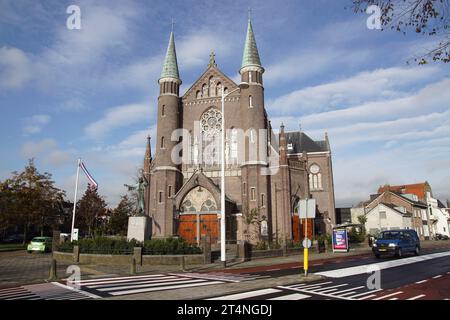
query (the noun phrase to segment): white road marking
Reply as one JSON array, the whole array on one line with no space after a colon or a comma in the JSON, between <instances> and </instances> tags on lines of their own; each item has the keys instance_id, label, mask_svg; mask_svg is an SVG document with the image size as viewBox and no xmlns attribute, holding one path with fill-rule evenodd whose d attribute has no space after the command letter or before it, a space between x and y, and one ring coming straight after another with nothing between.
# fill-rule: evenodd
<instances>
[{"instance_id":1,"label":"white road marking","mask_svg":"<svg viewBox=\"0 0 450 320\"><path fill-rule=\"evenodd\" d=\"M354 298L362 296L373 293L381 291L383 289L375 289L377 290L372 290L361 293L351 296L348 297L350 298Z\"/></svg>"},{"instance_id":2,"label":"white road marking","mask_svg":"<svg viewBox=\"0 0 450 320\"><path fill-rule=\"evenodd\" d=\"M336 299L336 295L335 297L334 295L320 292L310 292L316 295L319 295L324 296L329 298L333 298ZM286 286L278 286L277 288L293 290L294 291L302 292L303 288L294 288ZM340 299L347 300L351 300L347 298L345 298L347 297L343 297ZM311 291L305 290L304 291L308 293Z\"/></svg>"},{"instance_id":3,"label":"white road marking","mask_svg":"<svg viewBox=\"0 0 450 320\"><path fill-rule=\"evenodd\" d=\"M301 284L295 286L302 286L302 289L316 287L321 286L326 284L330 284L334 282L329 281L328 282L324 282L311 285L307 285Z\"/></svg>"},{"instance_id":4,"label":"white road marking","mask_svg":"<svg viewBox=\"0 0 450 320\"><path fill-rule=\"evenodd\" d=\"M179 289L192 287L210 285L224 283L221 281L208 281L210 282L206 282L187 284L170 286L162 287L148 288L131 290L123 291L111 292L108 294L115 295L122 295L140 293L146 292L159 291L171 289Z\"/></svg>"},{"instance_id":5,"label":"white road marking","mask_svg":"<svg viewBox=\"0 0 450 320\"><path fill-rule=\"evenodd\" d=\"M366 265L352 267L339 269L328 271L316 273L317 275L321 275L326 277L337 278L346 277L361 274L366 274L370 267L376 266L381 270L414 263L421 262L429 260L443 257L450 256L450 251L442 252L425 255L407 258Z\"/></svg>"},{"instance_id":6,"label":"white road marking","mask_svg":"<svg viewBox=\"0 0 450 320\"><path fill-rule=\"evenodd\" d=\"M67 289L72 290L86 296L96 299L101 298L100 296L93 294L89 292L84 291L68 286L65 285L58 282L50 282L54 285Z\"/></svg>"},{"instance_id":7,"label":"white road marking","mask_svg":"<svg viewBox=\"0 0 450 320\"><path fill-rule=\"evenodd\" d=\"M414 300L419 299L426 296L427 295L422 294L420 295L406 299L409 300Z\"/></svg>"},{"instance_id":8,"label":"white road marking","mask_svg":"<svg viewBox=\"0 0 450 320\"><path fill-rule=\"evenodd\" d=\"M224 296L207 299L205 300L236 300L254 297L275 293L281 292L281 290L275 289L261 289L263 290L259 290L241 293L237 294L227 295Z\"/></svg>"},{"instance_id":9,"label":"white road marking","mask_svg":"<svg viewBox=\"0 0 450 320\"><path fill-rule=\"evenodd\" d=\"M434 276L433 279L436 279L442 277L442 275L436 275L438 276Z\"/></svg>"},{"instance_id":10,"label":"white road marking","mask_svg":"<svg viewBox=\"0 0 450 320\"><path fill-rule=\"evenodd\" d=\"M399 291L394 293L389 294L379 297L378 297L372 300L381 300L385 298L391 297L395 295L398 295L403 293L403 291Z\"/></svg>"},{"instance_id":11,"label":"white road marking","mask_svg":"<svg viewBox=\"0 0 450 320\"><path fill-rule=\"evenodd\" d=\"M90 283L94 282L107 281L113 281L127 279L131 279L150 278L167 276L164 274L155 274L153 275L132 276L121 277L105 278L99 278L87 280L82 280L78 282L81 284ZM66 280L68 279L63 279Z\"/></svg>"},{"instance_id":12,"label":"white road marking","mask_svg":"<svg viewBox=\"0 0 450 320\"><path fill-rule=\"evenodd\" d=\"M398 298L390 298L392 299L388 299L391 300L398 300Z\"/></svg>"},{"instance_id":13,"label":"white road marking","mask_svg":"<svg viewBox=\"0 0 450 320\"><path fill-rule=\"evenodd\" d=\"M320 292L325 292L329 290L329 289L345 286L349 285L347 284L341 284L339 285L331 286L323 288L311 290L309 291ZM337 290L339 289L334 289Z\"/></svg>"},{"instance_id":14,"label":"white road marking","mask_svg":"<svg viewBox=\"0 0 450 320\"><path fill-rule=\"evenodd\" d=\"M294 294L292 294L278 297L269 299L267 300L300 300L305 299L310 297L312 296L296 293Z\"/></svg>"},{"instance_id":15,"label":"white road marking","mask_svg":"<svg viewBox=\"0 0 450 320\"><path fill-rule=\"evenodd\" d=\"M344 290L339 291L339 293L342 293L354 290L358 290L362 288L366 288L363 286L357 286L359 287L355 287ZM347 294L349 293L344 293Z\"/></svg>"},{"instance_id":16,"label":"white road marking","mask_svg":"<svg viewBox=\"0 0 450 320\"><path fill-rule=\"evenodd\" d=\"M373 297L377 296L374 294L370 294L372 295L365 296L361 298L357 299L359 300L363 300Z\"/></svg>"},{"instance_id":17,"label":"white road marking","mask_svg":"<svg viewBox=\"0 0 450 320\"><path fill-rule=\"evenodd\" d=\"M180 284L188 284L195 283L206 282L209 280L199 279L178 279L175 281L168 282L162 283L157 282L159 283L144 284L130 285L111 287L101 288L95 290L102 291L112 291L128 289L139 288L144 288L159 287L167 285L171 285Z\"/></svg>"},{"instance_id":18,"label":"white road marking","mask_svg":"<svg viewBox=\"0 0 450 320\"><path fill-rule=\"evenodd\" d=\"M427 282L429 280L423 280L415 282L417 284L419 284Z\"/></svg>"},{"instance_id":19,"label":"white road marking","mask_svg":"<svg viewBox=\"0 0 450 320\"><path fill-rule=\"evenodd\" d=\"M101 282L100 284L94 283L94 285L88 284L90 285L84 285L85 287L90 288L105 287L107 286L112 287L123 284L138 284L151 283L162 282L173 281L178 278L174 276L169 276L171 277L165 277L156 279L154 278L150 280L141 280L131 281L119 280L119 282ZM189 280L192 278L182 278L184 279L179 279L182 280ZM126 283L123 282L125 281Z\"/></svg>"}]
</instances>

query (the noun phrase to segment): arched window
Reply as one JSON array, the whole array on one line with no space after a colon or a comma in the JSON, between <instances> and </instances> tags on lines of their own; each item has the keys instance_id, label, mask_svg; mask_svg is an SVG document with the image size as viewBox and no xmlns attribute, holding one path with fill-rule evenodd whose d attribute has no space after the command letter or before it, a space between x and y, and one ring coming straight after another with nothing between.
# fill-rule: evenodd
<instances>
[{"instance_id":1,"label":"arched window","mask_svg":"<svg viewBox=\"0 0 450 320\"><path fill-rule=\"evenodd\" d=\"M202 94L200 90L199 89L196 93L196 98L199 99L202 97Z\"/></svg>"},{"instance_id":2,"label":"arched window","mask_svg":"<svg viewBox=\"0 0 450 320\"><path fill-rule=\"evenodd\" d=\"M222 90L224 90L224 94L228 94L228 92L229 92L227 87L226 87Z\"/></svg>"},{"instance_id":3,"label":"arched window","mask_svg":"<svg viewBox=\"0 0 450 320\"><path fill-rule=\"evenodd\" d=\"M165 105L162 105L161 110L161 116L165 116Z\"/></svg>"},{"instance_id":4,"label":"arched window","mask_svg":"<svg viewBox=\"0 0 450 320\"><path fill-rule=\"evenodd\" d=\"M231 135L230 139L231 143L230 154L231 152L231 157L232 161L238 158L238 151L237 130L233 128L231 131Z\"/></svg>"},{"instance_id":5,"label":"arched window","mask_svg":"<svg viewBox=\"0 0 450 320\"><path fill-rule=\"evenodd\" d=\"M205 84L203 84L202 89L202 96L203 98L208 97L208 86Z\"/></svg>"},{"instance_id":6,"label":"arched window","mask_svg":"<svg viewBox=\"0 0 450 320\"><path fill-rule=\"evenodd\" d=\"M200 122L202 132L206 138L211 137L218 136L221 131L222 121L222 113L218 110L214 108L210 108L210 109L204 112L201 117Z\"/></svg>"},{"instance_id":7,"label":"arched window","mask_svg":"<svg viewBox=\"0 0 450 320\"><path fill-rule=\"evenodd\" d=\"M251 94L249 97L249 108L253 108L253 102Z\"/></svg>"},{"instance_id":8,"label":"arched window","mask_svg":"<svg viewBox=\"0 0 450 320\"><path fill-rule=\"evenodd\" d=\"M312 164L309 168L309 185L311 190L322 190L322 176L320 167L316 164Z\"/></svg>"},{"instance_id":9,"label":"arched window","mask_svg":"<svg viewBox=\"0 0 450 320\"><path fill-rule=\"evenodd\" d=\"M165 138L163 137L161 137L161 142L160 147L161 149L165 148Z\"/></svg>"},{"instance_id":10,"label":"arched window","mask_svg":"<svg viewBox=\"0 0 450 320\"><path fill-rule=\"evenodd\" d=\"M221 97L222 95L222 84L219 82L218 81L216 88L216 96L217 96Z\"/></svg>"},{"instance_id":11,"label":"arched window","mask_svg":"<svg viewBox=\"0 0 450 320\"><path fill-rule=\"evenodd\" d=\"M253 81L252 77L252 73L250 70L249 75L249 83L252 83Z\"/></svg>"},{"instance_id":12,"label":"arched window","mask_svg":"<svg viewBox=\"0 0 450 320\"><path fill-rule=\"evenodd\" d=\"M250 143L255 143L256 139L256 133L254 129L252 129L254 128L250 129L249 135L249 139Z\"/></svg>"},{"instance_id":13,"label":"arched window","mask_svg":"<svg viewBox=\"0 0 450 320\"><path fill-rule=\"evenodd\" d=\"M216 95L216 88L215 79L211 76L209 79L209 92L211 97L217 96Z\"/></svg>"}]
</instances>

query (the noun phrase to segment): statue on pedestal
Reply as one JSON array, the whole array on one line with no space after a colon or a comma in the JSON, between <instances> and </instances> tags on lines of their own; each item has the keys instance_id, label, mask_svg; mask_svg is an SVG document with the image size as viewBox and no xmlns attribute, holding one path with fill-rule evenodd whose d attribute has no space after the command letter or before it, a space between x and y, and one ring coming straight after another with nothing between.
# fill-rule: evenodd
<instances>
[{"instance_id":1,"label":"statue on pedestal","mask_svg":"<svg viewBox=\"0 0 450 320\"><path fill-rule=\"evenodd\" d=\"M145 189L148 185L144 177L140 177L138 181L139 182L134 185L130 185L124 184L128 189L128 191L136 191L137 193L137 200L135 214L132 216L144 216L145 214L145 200L144 195Z\"/></svg>"}]
</instances>

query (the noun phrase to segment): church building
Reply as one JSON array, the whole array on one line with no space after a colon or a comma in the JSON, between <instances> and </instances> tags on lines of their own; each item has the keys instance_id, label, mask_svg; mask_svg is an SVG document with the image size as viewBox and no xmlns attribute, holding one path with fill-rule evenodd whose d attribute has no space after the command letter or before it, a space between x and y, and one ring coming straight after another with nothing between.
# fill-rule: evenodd
<instances>
[{"instance_id":1,"label":"church building","mask_svg":"<svg viewBox=\"0 0 450 320\"><path fill-rule=\"evenodd\" d=\"M225 154L225 214L227 242L246 240L254 244L262 241L283 244L301 240L304 223L298 219L297 204L300 199L316 198L316 218L308 223L309 235L329 233L335 223L335 206L331 150L327 134L317 142L301 131L286 131L283 124L277 124L279 128L274 129L265 108L263 75L265 71L260 59L252 26L249 18L241 67L239 71L241 84L236 83L221 71L216 63L214 54L210 55L209 63L201 76L184 94L180 95L181 78L178 67L174 35L172 30L159 83L160 91L158 99L157 132L154 157L151 153L150 136L148 138L143 170L147 185L145 195L145 213L151 218L151 238L178 236L197 244L203 236L209 236L213 244L220 242L221 192L221 166L222 150ZM225 140L222 145L222 123L225 128ZM222 113L222 98L225 102Z\"/></svg>"}]
</instances>

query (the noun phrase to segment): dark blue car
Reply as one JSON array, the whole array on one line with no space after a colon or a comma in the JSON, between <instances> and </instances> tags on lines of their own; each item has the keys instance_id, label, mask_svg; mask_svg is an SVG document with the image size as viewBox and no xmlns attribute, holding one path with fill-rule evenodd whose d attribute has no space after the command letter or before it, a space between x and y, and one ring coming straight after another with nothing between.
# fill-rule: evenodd
<instances>
[{"instance_id":1,"label":"dark blue car","mask_svg":"<svg viewBox=\"0 0 450 320\"><path fill-rule=\"evenodd\" d=\"M398 257L402 257L405 253L414 253L415 255L419 255L421 247L420 246L420 240L416 232L416 231L408 229L403 229L399 230L393 230L385 231L381 232L372 247L372 250L377 259L382 255L394 255Z\"/></svg>"}]
</instances>

